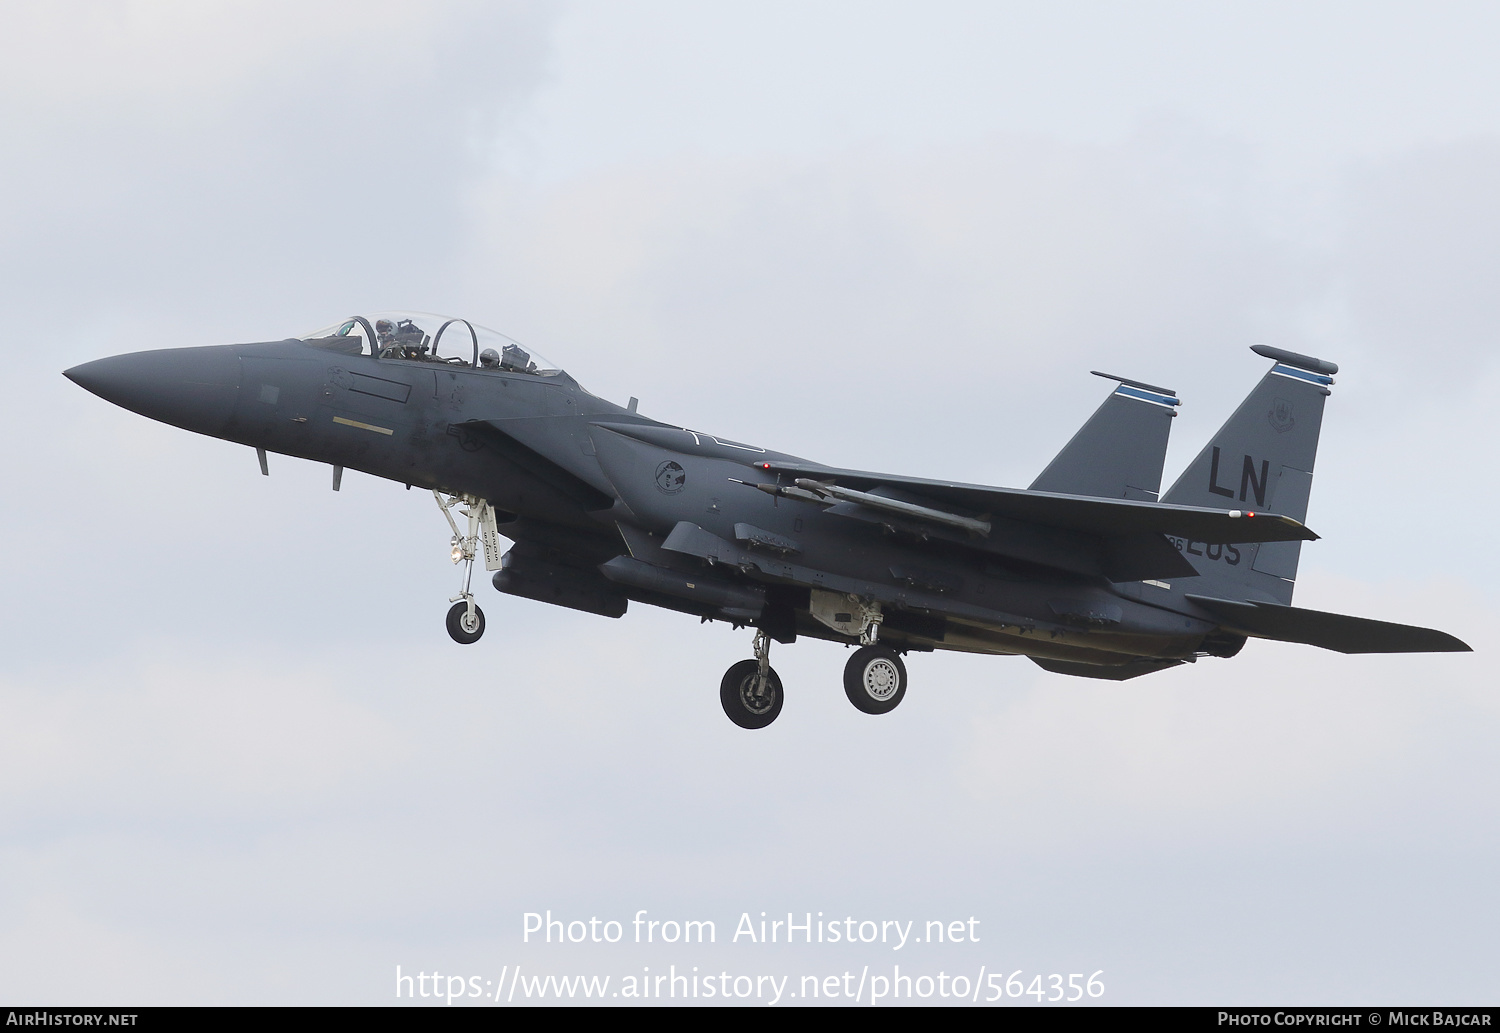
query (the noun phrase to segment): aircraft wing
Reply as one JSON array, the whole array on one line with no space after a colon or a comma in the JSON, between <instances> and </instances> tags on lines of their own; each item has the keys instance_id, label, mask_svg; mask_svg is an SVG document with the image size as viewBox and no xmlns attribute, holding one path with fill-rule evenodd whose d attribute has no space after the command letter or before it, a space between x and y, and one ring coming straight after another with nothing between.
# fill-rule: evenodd
<instances>
[{"instance_id":1,"label":"aircraft wing","mask_svg":"<svg viewBox=\"0 0 1500 1033\"><path fill-rule=\"evenodd\" d=\"M757 469L788 475L794 479L835 485L865 493L886 489L990 517L997 517L1105 538L1160 534L1210 544L1249 543L1314 540L1320 537L1298 521L1285 516L1251 511L1222 510L1116 498L1100 498L987 486L819 466L815 464L771 461L754 464Z\"/></svg>"}]
</instances>

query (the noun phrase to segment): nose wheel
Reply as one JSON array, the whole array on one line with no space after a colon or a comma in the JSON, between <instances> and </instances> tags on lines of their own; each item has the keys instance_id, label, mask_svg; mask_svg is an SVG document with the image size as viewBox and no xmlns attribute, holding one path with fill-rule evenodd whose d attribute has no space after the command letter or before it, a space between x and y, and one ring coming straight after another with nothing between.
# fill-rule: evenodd
<instances>
[{"instance_id":1,"label":"nose wheel","mask_svg":"<svg viewBox=\"0 0 1500 1033\"><path fill-rule=\"evenodd\" d=\"M447 631L454 641L463 644L471 644L479 640L485 630L485 620L483 612L471 599L455 603L447 613L446 623Z\"/></svg>"}]
</instances>

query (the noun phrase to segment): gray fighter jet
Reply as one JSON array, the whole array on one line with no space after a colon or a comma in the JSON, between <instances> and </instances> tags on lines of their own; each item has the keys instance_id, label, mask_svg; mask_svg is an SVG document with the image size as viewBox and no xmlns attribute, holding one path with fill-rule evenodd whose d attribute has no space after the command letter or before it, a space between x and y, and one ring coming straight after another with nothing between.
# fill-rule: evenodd
<instances>
[{"instance_id":1,"label":"gray fighter jet","mask_svg":"<svg viewBox=\"0 0 1500 1033\"><path fill-rule=\"evenodd\" d=\"M1029 488L1022 490L837 468L660 422L595 396L516 342L461 319L391 313L351 319L298 340L132 353L87 363L64 374L91 392L146 417L255 448L264 474L268 451L331 464L334 491L345 467L432 491L452 531L452 558L464 568L446 627L456 642L475 643L485 631L485 618L471 591L472 568L481 555L500 592L618 619L634 600L754 630L753 658L733 664L720 682L721 705L733 722L748 729L768 726L783 708L783 684L769 664L770 644L810 637L856 646L843 675L846 695L865 714L885 714L899 705L908 687L903 655L941 649L1028 657L1049 672L1120 681L1209 657L1233 657L1251 637L1309 644L1348 653L1468 650L1468 645L1443 632L1290 606L1301 544L1318 537L1304 526L1324 405L1338 367L1330 362L1262 345L1252 349L1274 364L1171 488L1158 498L1168 433L1178 400L1170 390L1119 377L1105 402Z\"/></svg>"}]
</instances>

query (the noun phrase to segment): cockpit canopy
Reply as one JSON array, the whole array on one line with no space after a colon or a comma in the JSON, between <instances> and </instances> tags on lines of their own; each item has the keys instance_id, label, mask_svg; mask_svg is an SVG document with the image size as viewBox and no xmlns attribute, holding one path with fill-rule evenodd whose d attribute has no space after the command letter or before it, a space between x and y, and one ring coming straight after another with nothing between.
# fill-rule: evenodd
<instances>
[{"instance_id":1,"label":"cockpit canopy","mask_svg":"<svg viewBox=\"0 0 1500 1033\"><path fill-rule=\"evenodd\" d=\"M301 336L302 340L312 346L343 353L371 355L380 359L437 363L543 376L558 375L562 370L508 336L457 317L422 312L386 311L353 317Z\"/></svg>"}]
</instances>

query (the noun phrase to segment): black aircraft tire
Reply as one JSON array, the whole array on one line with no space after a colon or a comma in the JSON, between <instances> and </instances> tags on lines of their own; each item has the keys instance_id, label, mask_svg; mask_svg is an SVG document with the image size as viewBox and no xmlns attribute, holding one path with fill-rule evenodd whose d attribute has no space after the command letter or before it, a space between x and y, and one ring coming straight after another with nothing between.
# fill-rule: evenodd
<instances>
[{"instance_id":1,"label":"black aircraft tire","mask_svg":"<svg viewBox=\"0 0 1500 1033\"><path fill-rule=\"evenodd\" d=\"M902 658L893 650L877 644L858 648L845 666L844 685L847 697L856 708L865 713L874 715L887 713L896 708L904 697L907 686L907 674Z\"/></svg>"},{"instance_id":2,"label":"black aircraft tire","mask_svg":"<svg viewBox=\"0 0 1500 1033\"><path fill-rule=\"evenodd\" d=\"M468 607L466 602L459 602L451 607L446 618L446 626L451 639L460 644L471 644L478 641L485 631L485 622L482 610L476 605L474 609L476 627L471 630L465 630L464 621Z\"/></svg>"},{"instance_id":3,"label":"black aircraft tire","mask_svg":"<svg viewBox=\"0 0 1500 1033\"><path fill-rule=\"evenodd\" d=\"M727 716L739 727L750 729L764 728L772 723L781 711L784 699L782 684L774 669L768 670L766 697L757 700L752 695L758 664L754 658L738 662L730 667L721 681L721 704Z\"/></svg>"}]
</instances>

